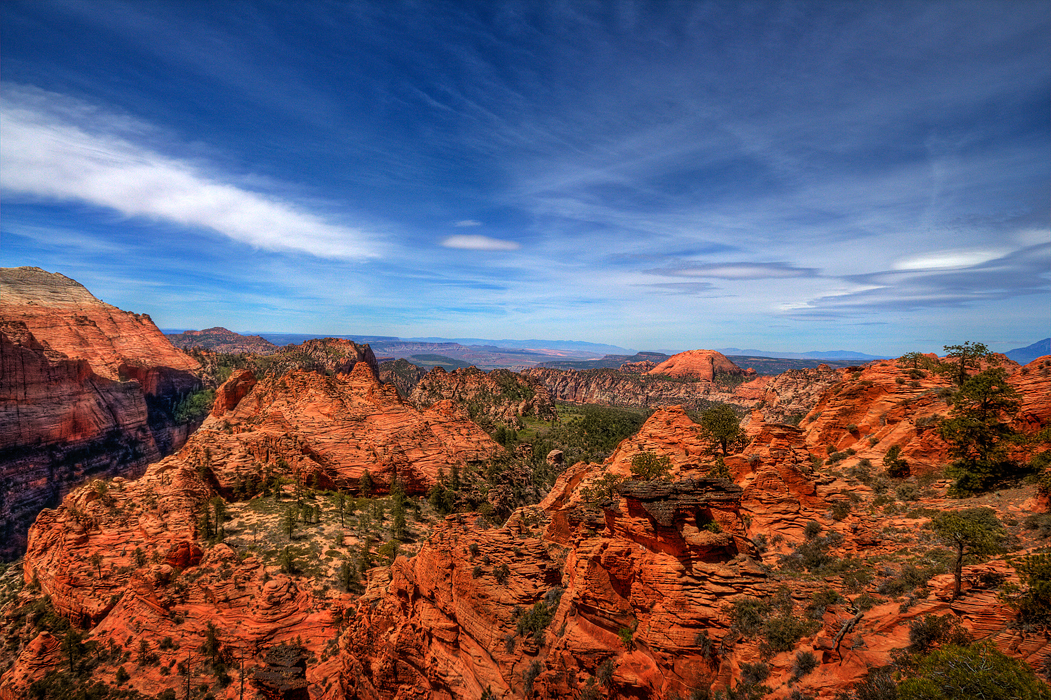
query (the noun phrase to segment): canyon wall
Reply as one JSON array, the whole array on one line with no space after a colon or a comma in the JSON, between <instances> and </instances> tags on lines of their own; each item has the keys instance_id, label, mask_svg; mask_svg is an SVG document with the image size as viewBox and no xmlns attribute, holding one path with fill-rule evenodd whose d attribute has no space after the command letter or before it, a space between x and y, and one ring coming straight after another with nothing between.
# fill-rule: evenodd
<instances>
[{"instance_id":1,"label":"canyon wall","mask_svg":"<svg viewBox=\"0 0 1051 700\"><path fill-rule=\"evenodd\" d=\"M43 507L55 505L72 486L92 476L140 475L146 464L180 447L196 424L175 421L177 406L201 385L193 372L198 364L172 347L146 315L129 313L102 302L73 280L35 268L0 269L0 483L0 516L5 537L0 546L0 557L11 558L23 551L28 526Z\"/></svg>"}]
</instances>

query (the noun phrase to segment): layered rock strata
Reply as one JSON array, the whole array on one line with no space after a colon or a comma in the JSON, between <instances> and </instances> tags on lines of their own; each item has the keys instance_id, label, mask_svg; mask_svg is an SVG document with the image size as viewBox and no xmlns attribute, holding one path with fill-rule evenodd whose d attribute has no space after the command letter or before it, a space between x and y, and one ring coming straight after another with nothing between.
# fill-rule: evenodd
<instances>
[{"instance_id":1,"label":"layered rock strata","mask_svg":"<svg viewBox=\"0 0 1051 700\"><path fill-rule=\"evenodd\" d=\"M196 362L174 349L146 315L129 313L102 302L73 280L35 268L0 269L0 484L0 516L4 535L0 557L14 557L24 548L26 531L39 509L56 503L73 485L91 476L131 475L140 473L146 464L181 446L196 424L175 421L175 408L201 385L194 373Z\"/></svg>"}]
</instances>

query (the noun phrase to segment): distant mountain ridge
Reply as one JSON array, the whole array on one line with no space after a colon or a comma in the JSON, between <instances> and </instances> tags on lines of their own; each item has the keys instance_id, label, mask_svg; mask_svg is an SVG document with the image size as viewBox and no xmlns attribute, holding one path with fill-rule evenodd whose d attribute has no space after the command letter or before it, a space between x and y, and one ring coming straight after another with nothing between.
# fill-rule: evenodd
<instances>
[{"instance_id":1,"label":"distant mountain ridge","mask_svg":"<svg viewBox=\"0 0 1051 700\"><path fill-rule=\"evenodd\" d=\"M890 359L891 355L875 355L845 350L821 351L811 351L800 353L733 348L721 348L717 350L728 356L732 355L739 356L762 357L785 359L822 360L848 360L865 362L882 359Z\"/></svg>"},{"instance_id":2,"label":"distant mountain ridge","mask_svg":"<svg viewBox=\"0 0 1051 700\"><path fill-rule=\"evenodd\" d=\"M1017 348L1004 353L1008 358L1023 365L1028 363L1037 358L1042 356L1051 354L1051 338L1046 338L1023 348Z\"/></svg>"}]
</instances>

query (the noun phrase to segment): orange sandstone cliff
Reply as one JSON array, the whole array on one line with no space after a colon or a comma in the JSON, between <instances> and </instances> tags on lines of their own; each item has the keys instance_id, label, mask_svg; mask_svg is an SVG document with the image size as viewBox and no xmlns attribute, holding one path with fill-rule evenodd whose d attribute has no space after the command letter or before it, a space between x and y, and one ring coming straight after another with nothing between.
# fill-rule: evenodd
<instances>
[{"instance_id":1,"label":"orange sandstone cliff","mask_svg":"<svg viewBox=\"0 0 1051 700\"><path fill-rule=\"evenodd\" d=\"M0 545L0 557L12 557L24 548L26 529L43 506L54 505L72 486L88 476L138 475L147 464L181 446L194 425L176 422L172 410L199 386L194 361L173 348L147 316L126 312L98 300L82 286L64 276L33 268L0 269L0 501L0 519L5 537Z\"/></svg>"}]
</instances>

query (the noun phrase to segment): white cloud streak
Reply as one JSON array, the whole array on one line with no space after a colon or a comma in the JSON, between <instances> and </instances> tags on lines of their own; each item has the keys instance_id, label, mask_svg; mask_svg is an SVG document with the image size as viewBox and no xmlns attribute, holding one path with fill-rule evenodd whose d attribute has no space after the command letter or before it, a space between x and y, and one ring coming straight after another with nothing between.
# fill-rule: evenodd
<instances>
[{"instance_id":1,"label":"white cloud streak","mask_svg":"<svg viewBox=\"0 0 1051 700\"><path fill-rule=\"evenodd\" d=\"M521 247L519 243L512 241L502 240L480 235L454 235L442 240L441 245L448 248L471 250L490 251L510 251L517 250Z\"/></svg>"},{"instance_id":2,"label":"white cloud streak","mask_svg":"<svg viewBox=\"0 0 1051 700\"><path fill-rule=\"evenodd\" d=\"M457 221L454 225L456 227L473 227L480 226L483 224L481 222L474 220L468 219L466 220Z\"/></svg>"},{"instance_id":3,"label":"white cloud streak","mask_svg":"<svg viewBox=\"0 0 1051 700\"><path fill-rule=\"evenodd\" d=\"M102 123L127 125L127 120L112 118L62 96L15 88L7 89L0 113L0 185L6 192L59 201L77 201L112 209L128 217L143 217L195 228L209 229L241 243L272 251L298 251L324 258L355 260L377 256L377 245L369 234L356 228L333 224L291 202L230 184L188 162L164 155L95 126Z\"/></svg>"}]
</instances>

